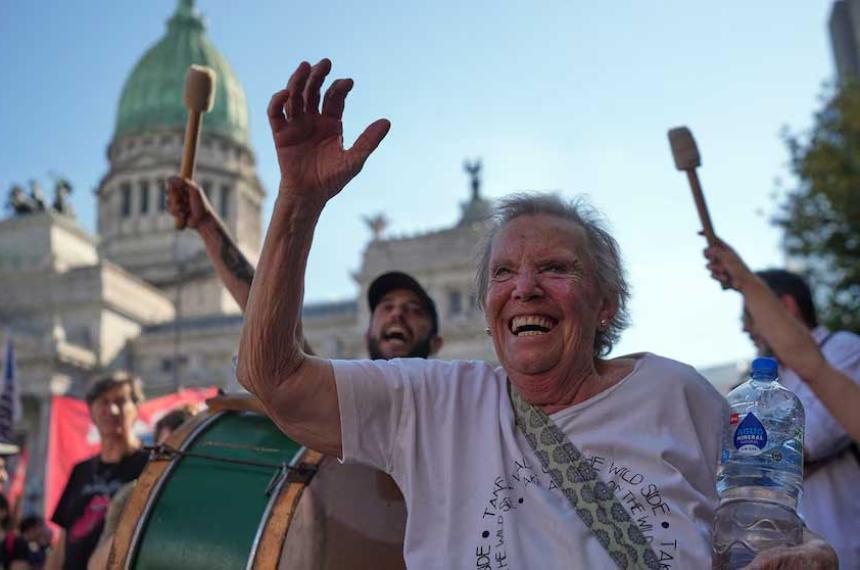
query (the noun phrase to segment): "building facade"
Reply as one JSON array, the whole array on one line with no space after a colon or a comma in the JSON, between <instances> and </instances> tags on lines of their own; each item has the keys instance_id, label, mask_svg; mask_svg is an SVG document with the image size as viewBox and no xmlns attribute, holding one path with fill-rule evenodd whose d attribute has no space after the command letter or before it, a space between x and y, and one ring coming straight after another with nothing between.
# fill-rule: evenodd
<instances>
[{"instance_id":1,"label":"building facade","mask_svg":"<svg viewBox=\"0 0 860 570\"><path fill-rule=\"evenodd\" d=\"M186 70L191 63L212 66L218 75L214 109L205 116L195 176L250 262L257 263L262 237L261 209L266 193L256 174L254 153L249 143L247 103L240 83L226 60L208 40L203 21L190 0L180 0L163 37L145 53L130 73L120 95L115 130L107 146L109 167L97 186L97 236L86 233L63 204L63 187L58 183L55 207L48 207L36 186L27 197L19 187L9 197L16 214L0 222L0 341L14 339L24 416L19 428L32 455L25 510L40 511L51 397L62 395L82 397L92 376L107 370L122 369L140 376L147 397L162 395L183 387L214 386L230 391L239 389L232 368L243 320L238 308L213 271L197 233L175 230L173 218L166 212L164 181L179 170L186 114L182 94ZM352 275L357 295L350 300L306 305L303 314L305 336L316 353L335 358L365 357L365 333L370 316L365 296L372 279L389 270L405 271L416 277L436 301L444 343L439 358L496 360L474 292L474 262L491 204L480 196L480 164L467 164L472 192L462 205L459 219L437 230L405 237L386 238L381 217L371 222L372 236L363 253L360 266ZM739 370L729 365L715 372L728 386Z\"/></svg>"},{"instance_id":2,"label":"building facade","mask_svg":"<svg viewBox=\"0 0 860 570\"><path fill-rule=\"evenodd\" d=\"M203 20L190 0L179 0L175 13L168 20L166 33L142 56L129 75L120 95L115 130L107 146L108 168L97 188L97 236L81 228L67 207L48 207L36 185L27 197L19 187L10 203L18 213L0 222L0 339L13 338L24 416L19 429L31 454L25 510L40 510L51 396L82 397L91 378L102 371L122 368L141 377L147 398L162 395L181 387L213 386L237 391L232 362L243 322L239 309L212 269L199 236L193 231L175 231L173 218L166 212L164 181L179 171L186 115L182 97L187 66L202 63L217 71L215 106L204 118L195 176L247 258L256 264L262 239L261 209L266 193L256 174L254 153L249 144L246 95L227 61L209 41ZM414 274L437 302L444 345L441 358L495 358L472 292L474 250L490 205L480 197L477 172L473 167L472 197L464 203L462 217L449 228L404 238L386 239L378 225L365 250L361 266L353 275L358 296L345 301L307 305L303 314L305 335L316 352L330 357L349 358L365 356L364 335L369 318L365 297L370 282L381 273L397 268ZM57 187L58 197L69 190Z\"/></svg>"}]
</instances>

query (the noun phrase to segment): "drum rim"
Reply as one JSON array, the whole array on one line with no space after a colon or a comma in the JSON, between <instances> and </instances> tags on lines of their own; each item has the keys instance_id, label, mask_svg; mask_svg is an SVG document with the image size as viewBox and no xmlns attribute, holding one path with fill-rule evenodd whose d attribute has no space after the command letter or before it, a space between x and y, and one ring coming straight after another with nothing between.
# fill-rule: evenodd
<instances>
[{"instance_id":1,"label":"drum rim","mask_svg":"<svg viewBox=\"0 0 860 570\"><path fill-rule=\"evenodd\" d=\"M152 489L142 512L137 522L130 544L129 553L136 554L138 543L140 539L143 528L156 501L160 496L161 490L172 473L177 467L182 456L178 455L172 458L169 464L162 473L157 482ZM219 411L208 416L196 426L192 430L184 439L182 443L176 450L183 452L195 441L202 431L218 418L222 416L225 412ZM126 556L125 566L125 570L132 570L130 565L134 556Z\"/></svg>"},{"instance_id":2,"label":"drum rim","mask_svg":"<svg viewBox=\"0 0 860 570\"><path fill-rule=\"evenodd\" d=\"M294 521L294 514L297 506L309 484L304 481L293 481L286 484L273 504L272 512L267 519L261 521L262 534L258 551L255 557L248 559L253 563L248 567L256 570L272 570L280 567L280 561L290 528ZM304 448L304 453L298 458L300 462L310 465L319 466L326 456L319 452L309 448ZM267 555L266 560L259 557L263 555Z\"/></svg>"},{"instance_id":3,"label":"drum rim","mask_svg":"<svg viewBox=\"0 0 860 570\"><path fill-rule=\"evenodd\" d=\"M281 480L272 491L268 502L261 516L261 520L254 538L246 565L246 570L253 570L255 565L259 548L267 527L270 516L276 505L280 500L282 492L285 486L290 484L287 476L288 472L285 472ZM298 464L308 451L306 447L302 446L297 451L287 465L291 467Z\"/></svg>"},{"instance_id":4,"label":"drum rim","mask_svg":"<svg viewBox=\"0 0 860 570\"><path fill-rule=\"evenodd\" d=\"M120 520L112 545L107 567L113 570L132 570L132 563L139 547L144 525L151 513L155 503L172 471L176 469L182 455L175 455L166 463L150 461L138 481L128 505ZM292 522L292 515L307 486L307 482L289 481L285 476L273 493L262 514L246 567L250 569L276 568L285 545L287 533ZM241 413L261 414L256 410L223 408L202 413L182 426L168 438L166 443L181 452L187 450L209 425L224 414ZM317 466L327 457L312 449L302 446L296 452L290 465L301 463ZM267 560L258 559L261 554L267 555Z\"/></svg>"}]
</instances>

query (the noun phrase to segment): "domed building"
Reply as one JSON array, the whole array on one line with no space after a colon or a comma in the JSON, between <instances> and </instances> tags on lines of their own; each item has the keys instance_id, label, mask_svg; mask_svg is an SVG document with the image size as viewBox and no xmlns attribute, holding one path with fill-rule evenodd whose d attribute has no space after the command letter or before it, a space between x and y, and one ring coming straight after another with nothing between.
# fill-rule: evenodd
<instances>
[{"instance_id":1,"label":"domed building","mask_svg":"<svg viewBox=\"0 0 860 570\"><path fill-rule=\"evenodd\" d=\"M187 112L182 101L187 66L199 63L213 68L218 76L213 110L205 115L194 179L200 184L248 259L256 265L261 243L261 208L266 193L256 174L254 153L249 143L247 103L240 83L227 61L207 38L205 25L192 0L180 0L163 37L144 53L125 81L118 102L115 128L107 149L109 168L97 186L97 237L87 234L68 209L44 207L0 221L0 344L14 338L18 381L23 403L23 419L18 425L30 454L25 511L41 510L52 398L60 395L81 398L91 377L104 370L125 369L142 378L146 397L155 397L186 387L213 386L237 390L232 364L242 325L240 310L216 276L195 230L175 231L173 218L166 212L164 181L179 171ZM413 273L436 301L444 343L441 358L493 358L492 344L483 332L483 320L472 293L474 244L478 242L490 204L480 196L479 166L471 165L471 198L462 204L462 217L449 228L413 236L386 238L382 216L369 223L373 232L358 270L353 275L358 297L341 301L306 305L303 314L304 333L314 350L331 358L366 357L364 334L370 318L365 296L370 282L381 273L396 269Z\"/></svg>"},{"instance_id":2,"label":"domed building","mask_svg":"<svg viewBox=\"0 0 860 570\"><path fill-rule=\"evenodd\" d=\"M183 316L238 312L238 308L218 281L205 256L202 243L193 232L174 232L173 219L165 210L164 180L179 171L187 112L183 100L186 71L191 64L207 65L216 71L215 107L204 118L194 179L201 185L246 256L253 261L257 260L261 239L261 207L266 194L256 175L254 155L249 143L247 106L244 91L229 64L207 38L204 21L190 0L181 0L173 16L168 20L166 34L143 55L126 80L119 100L115 130L107 151L110 168L98 186L98 230L102 255L165 292L180 303Z\"/></svg>"},{"instance_id":3,"label":"domed building","mask_svg":"<svg viewBox=\"0 0 860 570\"><path fill-rule=\"evenodd\" d=\"M31 455L24 511L38 510L44 489L44 471L53 396L82 397L90 378L104 370L125 369L141 375L147 397L162 395L179 387L214 386L226 387L233 375L230 362L236 348L241 322L237 305L217 279L195 231L176 232L173 219L165 210L164 180L179 171L187 112L182 101L187 66L199 63L213 68L217 75L214 109L205 116L195 175L248 259L256 263L261 241L261 207L266 194L255 172L255 158L249 142L247 105L244 92L231 67L206 36L204 21L190 0L180 0L163 37L144 54L125 81L118 104L115 129L107 149L109 169L98 184L97 238L84 230L61 201L50 207L45 200L30 200L13 216L0 222L0 334L0 343L12 338L24 417L17 426ZM42 195L31 187L32 197Z\"/></svg>"}]
</instances>

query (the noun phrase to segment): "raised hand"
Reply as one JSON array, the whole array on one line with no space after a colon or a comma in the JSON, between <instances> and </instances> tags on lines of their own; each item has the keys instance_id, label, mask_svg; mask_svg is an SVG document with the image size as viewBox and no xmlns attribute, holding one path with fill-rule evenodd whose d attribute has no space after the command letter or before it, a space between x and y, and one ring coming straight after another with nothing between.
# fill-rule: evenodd
<instances>
[{"instance_id":1,"label":"raised hand","mask_svg":"<svg viewBox=\"0 0 860 570\"><path fill-rule=\"evenodd\" d=\"M353 86L352 79L336 79L325 93L320 110L320 89L331 68L331 61L324 59L312 66L303 61L291 76L286 88L274 94L269 105L268 114L281 173L280 191L320 201L320 206L334 196L360 171L369 155L375 150L390 128L389 120L380 119L368 126L350 149L343 149L343 131L342 118L346 97Z\"/></svg>"},{"instance_id":2,"label":"raised hand","mask_svg":"<svg viewBox=\"0 0 860 570\"><path fill-rule=\"evenodd\" d=\"M170 177L167 182L167 195L166 204L168 212L176 219L178 228L187 226L191 228L198 228L204 224L214 220L214 214L211 205L202 189L193 182L179 177Z\"/></svg>"},{"instance_id":3,"label":"raised hand","mask_svg":"<svg viewBox=\"0 0 860 570\"><path fill-rule=\"evenodd\" d=\"M723 241L717 238L717 243L713 246L704 249L704 255L708 261L707 268L711 273L711 277L722 284L724 288L731 288L742 292L744 286L754 275L735 251Z\"/></svg>"}]
</instances>

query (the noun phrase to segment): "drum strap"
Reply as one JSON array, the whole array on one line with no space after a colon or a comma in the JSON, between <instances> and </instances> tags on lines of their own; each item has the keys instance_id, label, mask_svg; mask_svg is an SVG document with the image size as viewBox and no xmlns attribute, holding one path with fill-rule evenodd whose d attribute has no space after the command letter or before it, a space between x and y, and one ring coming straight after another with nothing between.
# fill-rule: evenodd
<instances>
[{"instance_id":1,"label":"drum strap","mask_svg":"<svg viewBox=\"0 0 860 570\"><path fill-rule=\"evenodd\" d=\"M660 569L659 561L635 522L606 483L601 480L591 464L563 432L543 410L527 402L509 382L508 389L517 425L542 464L543 468L562 492L583 522L591 531L620 569Z\"/></svg>"}]
</instances>

